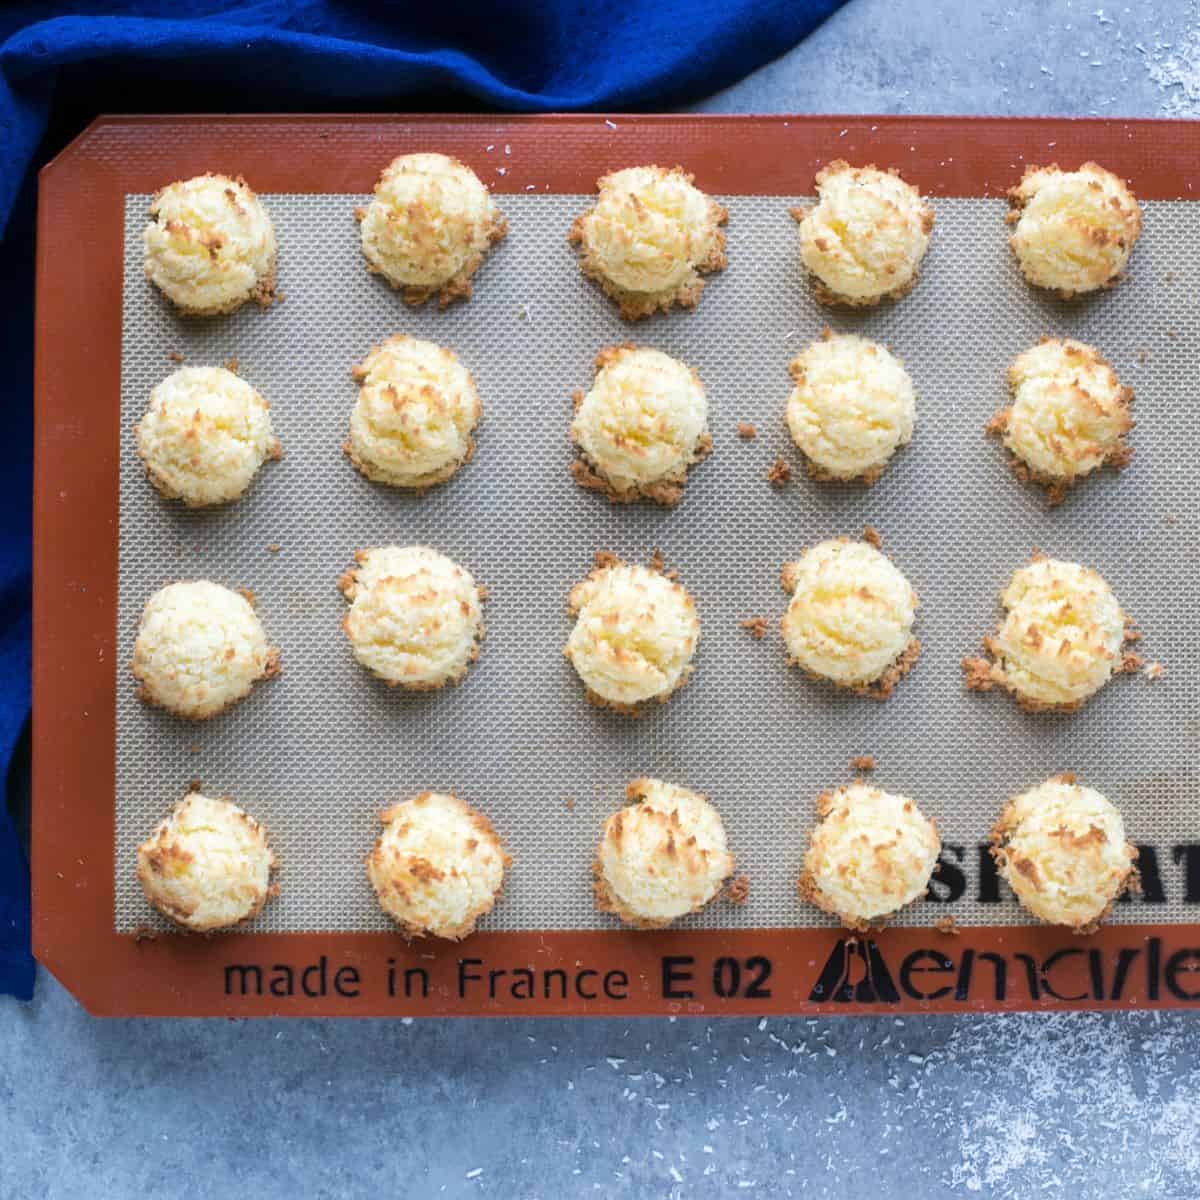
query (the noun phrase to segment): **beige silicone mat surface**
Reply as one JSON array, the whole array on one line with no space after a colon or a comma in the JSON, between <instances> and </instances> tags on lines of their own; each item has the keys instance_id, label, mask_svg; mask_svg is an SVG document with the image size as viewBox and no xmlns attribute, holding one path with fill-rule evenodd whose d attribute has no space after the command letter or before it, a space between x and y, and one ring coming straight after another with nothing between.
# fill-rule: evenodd
<instances>
[{"instance_id":1,"label":"beige silicone mat surface","mask_svg":"<svg viewBox=\"0 0 1200 1200\"><path fill-rule=\"evenodd\" d=\"M351 195L269 195L286 303L213 321L180 321L141 277L141 233L149 197L127 197L123 329L119 662L128 663L143 601L166 581L197 577L254 589L268 637L281 648L285 672L228 714L196 726L141 706L125 671L117 673L116 928L156 923L133 874L134 848L196 776L211 793L230 793L270 828L281 862L281 895L251 928L279 931L386 929L362 872L381 807L427 788L457 791L489 814L515 858L503 900L484 928L604 928L590 901L590 861L601 824L636 775L655 774L710 794L752 888L745 907L715 903L691 925L769 927L826 923L798 899L794 885L816 794L849 778L853 755L875 754L879 785L914 796L962 855L969 886L959 902L916 904L901 922L1016 923L1022 919L1014 900L976 901L976 854L1007 794L1069 767L1122 806L1131 839L1157 848L1168 903L1119 905L1114 920L1194 921L1170 847L1200 838L1197 793L1198 578L1195 390L1200 347L1200 205L1150 202L1128 282L1070 307L1025 287L1009 255L1002 200L940 199L931 249L916 290L900 303L861 314L830 313L815 303L799 269L790 206L801 198L729 196L729 269L711 279L699 308L627 326L579 272L564 236L586 196L500 196L511 233L478 274L475 299L444 312L410 309L362 267ZM998 620L997 592L1034 547L1098 568L1147 635L1141 651L1168 667L1163 681L1119 677L1075 716L1026 716L1003 695L966 695L958 662ZM680 508L614 507L569 479L571 391L589 384L595 352L631 336L696 366L707 386L715 454L694 471ZM920 594L921 662L884 705L836 693L787 669L777 623L786 599L777 582L781 563L819 539L858 532L869 522ZM358 546L427 542L464 563L490 590L484 653L462 686L416 697L387 689L355 665L339 626L346 605L335 586ZM646 562L658 546L695 597L703 625L693 680L674 700L636 722L591 708L561 649L570 629L564 597L600 548ZM1133 466L1086 480L1058 510L1014 478L983 423L1006 402L1005 364L1047 332L1094 342L1137 393ZM485 405L475 459L448 484L418 499L365 482L340 452L355 391L348 371L374 343L400 330L450 345L474 374ZM885 341L905 360L919 392L916 435L874 488L816 485L804 477L781 422L790 359L827 324ZM130 433L154 385L175 368L173 352L200 366L237 358L241 374L268 398L285 454L237 505L193 513L161 500L144 479ZM766 468L781 453L797 468L782 492L767 485ZM762 614L772 619L769 637L755 642L738 622ZM756 441L735 436L739 420L758 426Z\"/></svg>"}]
</instances>

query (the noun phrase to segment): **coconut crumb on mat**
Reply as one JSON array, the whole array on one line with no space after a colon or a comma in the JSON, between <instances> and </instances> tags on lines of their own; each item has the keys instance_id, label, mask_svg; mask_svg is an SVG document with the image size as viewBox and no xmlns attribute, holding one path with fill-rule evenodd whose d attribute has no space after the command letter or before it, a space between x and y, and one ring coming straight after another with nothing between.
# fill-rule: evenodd
<instances>
[{"instance_id":1,"label":"coconut crumb on mat","mask_svg":"<svg viewBox=\"0 0 1200 1200\"><path fill-rule=\"evenodd\" d=\"M989 659L981 657L964 657L961 661L965 686L968 691L986 692L992 690L996 684L992 674L992 665Z\"/></svg>"},{"instance_id":2,"label":"coconut crumb on mat","mask_svg":"<svg viewBox=\"0 0 1200 1200\"><path fill-rule=\"evenodd\" d=\"M769 619L764 616L758 616L744 619L739 622L741 628L746 629L756 640L760 640L765 637L769 627Z\"/></svg>"},{"instance_id":3,"label":"coconut crumb on mat","mask_svg":"<svg viewBox=\"0 0 1200 1200\"><path fill-rule=\"evenodd\" d=\"M787 484L791 474L791 466L781 457L777 457L769 467L766 476L769 483L776 488L781 488Z\"/></svg>"},{"instance_id":4,"label":"coconut crumb on mat","mask_svg":"<svg viewBox=\"0 0 1200 1200\"><path fill-rule=\"evenodd\" d=\"M946 916L938 919L935 923L934 928L940 933L951 936L960 936L961 930L953 916Z\"/></svg>"},{"instance_id":5,"label":"coconut crumb on mat","mask_svg":"<svg viewBox=\"0 0 1200 1200\"><path fill-rule=\"evenodd\" d=\"M744 421L737 424L736 429L738 437L744 440L753 440L757 435L757 431L755 425Z\"/></svg>"},{"instance_id":6,"label":"coconut crumb on mat","mask_svg":"<svg viewBox=\"0 0 1200 1200\"><path fill-rule=\"evenodd\" d=\"M853 757L850 761L850 771L866 772L873 771L876 766L875 756L870 754L864 754Z\"/></svg>"},{"instance_id":7,"label":"coconut crumb on mat","mask_svg":"<svg viewBox=\"0 0 1200 1200\"><path fill-rule=\"evenodd\" d=\"M749 879L744 875L740 875L729 882L725 888L723 898L729 903L742 906L748 902L750 887Z\"/></svg>"},{"instance_id":8,"label":"coconut crumb on mat","mask_svg":"<svg viewBox=\"0 0 1200 1200\"><path fill-rule=\"evenodd\" d=\"M1118 673L1132 674L1141 670L1146 661L1138 654L1132 651L1127 650L1123 653L1120 666L1118 669Z\"/></svg>"},{"instance_id":9,"label":"coconut crumb on mat","mask_svg":"<svg viewBox=\"0 0 1200 1200\"><path fill-rule=\"evenodd\" d=\"M862 539L867 543L877 549L881 549L882 545L882 538L878 530L873 525L864 525Z\"/></svg>"}]
</instances>

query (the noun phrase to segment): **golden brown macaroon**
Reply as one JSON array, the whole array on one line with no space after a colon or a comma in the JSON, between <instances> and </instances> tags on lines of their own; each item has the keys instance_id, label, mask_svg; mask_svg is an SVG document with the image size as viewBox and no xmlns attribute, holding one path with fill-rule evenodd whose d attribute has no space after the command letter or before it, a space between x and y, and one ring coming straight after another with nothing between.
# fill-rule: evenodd
<instances>
[{"instance_id":1,"label":"golden brown macaroon","mask_svg":"<svg viewBox=\"0 0 1200 1200\"><path fill-rule=\"evenodd\" d=\"M889 916L925 894L942 845L935 823L923 815L914 801L859 780L819 796L817 803L818 822L810 833L810 841L798 887L802 898L838 918L846 928L864 931L879 927Z\"/></svg>"},{"instance_id":2,"label":"golden brown macaroon","mask_svg":"<svg viewBox=\"0 0 1200 1200\"><path fill-rule=\"evenodd\" d=\"M158 590L145 605L133 651L131 672L139 682L138 698L187 719L205 720L222 712L244 699L259 680L271 678L280 672L280 651L269 645L250 593L232 590L207 580L174 582Z\"/></svg>"},{"instance_id":3,"label":"golden brown macaroon","mask_svg":"<svg viewBox=\"0 0 1200 1200\"><path fill-rule=\"evenodd\" d=\"M818 202L814 207L792 209L792 215L800 222L801 260L813 278L815 298L823 304L859 307L876 305L883 299L899 299L913 287L933 229L934 212L921 198L917 189L902 179L896 170L883 171L871 165L856 168L842 160L834 160L817 173L815 180Z\"/></svg>"},{"instance_id":4,"label":"golden brown macaroon","mask_svg":"<svg viewBox=\"0 0 1200 1200\"><path fill-rule=\"evenodd\" d=\"M1021 707L1030 711L1075 711L1098 692L1113 676L1127 669L1122 645L1133 638L1131 624L1105 580L1097 572L1077 564L1036 555L1028 565L1016 571L1000 599L1006 613L996 633L984 640L986 657L962 660L968 690L988 691L997 685L1011 692Z\"/></svg>"},{"instance_id":5,"label":"golden brown macaroon","mask_svg":"<svg viewBox=\"0 0 1200 1200\"><path fill-rule=\"evenodd\" d=\"M199 508L232 502L244 493L265 461L281 459L283 450L273 432L269 405L253 387L227 368L183 366L158 384L152 391L147 410L135 428L136 444L149 480L165 499L182 501L187 507Z\"/></svg>"},{"instance_id":6,"label":"golden brown macaroon","mask_svg":"<svg viewBox=\"0 0 1200 1200\"><path fill-rule=\"evenodd\" d=\"M241 177L209 173L169 184L156 193L151 203L144 240L146 276L185 316L209 316L230 314L251 299L264 309L274 301L276 285L276 242L272 221L255 193Z\"/></svg>"},{"instance_id":7,"label":"golden brown macaroon","mask_svg":"<svg viewBox=\"0 0 1200 1200\"><path fill-rule=\"evenodd\" d=\"M703 795L659 779L639 778L627 786L629 805L607 818L594 863L594 897L597 908L637 928L661 928L689 913L699 911L717 896L734 871L735 857L727 850L725 830L718 811Z\"/></svg>"},{"instance_id":8,"label":"golden brown macaroon","mask_svg":"<svg viewBox=\"0 0 1200 1200\"><path fill-rule=\"evenodd\" d=\"M700 623L693 600L681 583L652 567L627 564L605 553L597 554L595 569L571 590L567 608L577 619L564 651L587 689L588 698L593 704L636 716L650 700L664 702L687 682L700 633Z\"/></svg>"},{"instance_id":9,"label":"golden brown macaroon","mask_svg":"<svg viewBox=\"0 0 1200 1200\"><path fill-rule=\"evenodd\" d=\"M211 798L195 790L185 796L137 849L137 873L148 903L173 923L190 931L206 933L237 926L256 917L268 900L278 894L278 886L271 882L276 863L265 829L229 798Z\"/></svg>"},{"instance_id":10,"label":"golden brown macaroon","mask_svg":"<svg viewBox=\"0 0 1200 1200\"><path fill-rule=\"evenodd\" d=\"M895 451L910 442L916 417L916 399L912 381L902 362L883 345L855 335L836 335L827 327L820 338L795 357L788 368L795 384L785 407L785 419L792 440L805 457L810 476L821 481L858 480L869 486L879 478Z\"/></svg>"},{"instance_id":11,"label":"golden brown macaroon","mask_svg":"<svg viewBox=\"0 0 1200 1200\"><path fill-rule=\"evenodd\" d=\"M1100 793L1078 784L1073 773L1062 773L1011 799L992 832L992 853L1000 873L1025 908L1046 923L1066 926L1081 934L1093 933L1123 892L1137 883L1137 848L1127 841L1120 811Z\"/></svg>"},{"instance_id":12,"label":"golden brown macaroon","mask_svg":"<svg viewBox=\"0 0 1200 1200\"><path fill-rule=\"evenodd\" d=\"M1014 403L994 416L986 427L987 434L1001 437L1013 457L1013 467L1019 477L1046 487L1050 504L1060 503L1071 485L1105 464L1119 470L1128 464L1133 452L1123 438L1135 426L1130 412L1133 390L1121 386L1113 368L1093 347L1069 339L1045 338L1018 356L1007 370Z\"/></svg>"},{"instance_id":13,"label":"golden brown macaroon","mask_svg":"<svg viewBox=\"0 0 1200 1200\"><path fill-rule=\"evenodd\" d=\"M681 500L689 468L709 455L713 443L707 427L707 398L698 374L678 360L659 351L627 343L602 350L594 361L598 372L588 393L577 392L570 436L580 456L570 470L579 486L603 492L612 502L630 502L643 497L670 508Z\"/></svg>"},{"instance_id":14,"label":"golden brown macaroon","mask_svg":"<svg viewBox=\"0 0 1200 1200\"><path fill-rule=\"evenodd\" d=\"M792 598L780 623L790 662L809 674L871 699L886 700L919 658L921 644L911 633L919 597L899 569L878 549L878 535L871 531L871 540L830 539L806 550L797 561L784 564L780 583Z\"/></svg>"},{"instance_id":15,"label":"golden brown macaroon","mask_svg":"<svg viewBox=\"0 0 1200 1200\"><path fill-rule=\"evenodd\" d=\"M725 236L720 227L727 221L727 211L693 185L693 176L680 167L638 166L612 172L599 179L596 205L576 219L568 238L581 249L580 266L584 276L595 280L618 305L621 317L632 321L678 305L689 309L696 305L704 288L703 275L726 267Z\"/></svg>"},{"instance_id":16,"label":"golden brown macaroon","mask_svg":"<svg viewBox=\"0 0 1200 1200\"><path fill-rule=\"evenodd\" d=\"M1031 284L1055 292L1065 300L1116 284L1141 233L1141 211L1133 194L1122 179L1094 162L1085 162L1075 171L1063 171L1056 163L1045 167L1027 166L1020 183L1008 192L1011 208L1007 218L1015 227L1010 240L1023 275Z\"/></svg>"},{"instance_id":17,"label":"golden brown macaroon","mask_svg":"<svg viewBox=\"0 0 1200 1200\"><path fill-rule=\"evenodd\" d=\"M374 348L351 372L361 386L350 416L349 437L342 447L354 465L368 480L419 492L449 479L474 455L473 433L483 409L472 375L451 350L428 341L398 333Z\"/></svg>"},{"instance_id":18,"label":"golden brown macaroon","mask_svg":"<svg viewBox=\"0 0 1200 1200\"><path fill-rule=\"evenodd\" d=\"M343 574L338 584L351 606L342 623L356 660L390 687L400 686L411 691L430 691L461 680L479 654L479 644L484 635L482 606L485 594L467 570L433 548L421 546L367 548L356 552L356 566Z\"/></svg>"},{"instance_id":19,"label":"golden brown macaroon","mask_svg":"<svg viewBox=\"0 0 1200 1200\"><path fill-rule=\"evenodd\" d=\"M486 186L468 166L441 153L418 153L397 157L383 170L369 205L355 211L359 220L362 251L370 272L382 275L393 288L400 291L406 303L417 307L435 295L440 309L472 295L472 278L489 250L506 236L507 226Z\"/></svg>"},{"instance_id":20,"label":"golden brown macaroon","mask_svg":"<svg viewBox=\"0 0 1200 1200\"><path fill-rule=\"evenodd\" d=\"M384 829L366 860L368 878L382 908L407 937L431 936L459 941L473 932L478 919L492 909L502 889L505 872L511 861L492 825L481 813L456 796L426 791L409 801L396 804L380 815Z\"/></svg>"}]
</instances>

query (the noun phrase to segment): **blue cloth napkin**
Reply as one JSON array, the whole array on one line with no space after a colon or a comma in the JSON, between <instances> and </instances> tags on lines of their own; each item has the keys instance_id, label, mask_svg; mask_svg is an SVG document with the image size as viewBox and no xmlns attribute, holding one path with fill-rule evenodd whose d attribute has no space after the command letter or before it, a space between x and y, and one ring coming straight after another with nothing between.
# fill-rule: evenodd
<instances>
[{"instance_id":1,"label":"blue cloth napkin","mask_svg":"<svg viewBox=\"0 0 1200 1200\"><path fill-rule=\"evenodd\" d=\"M844 0L451 0L429 4L310 0L221 3L116 1L83 4L15 3L0 8L0 339L7 395L0 460L0 770L7 770L29 712L32 329L34 170L100 112L462 109L465 103L513 111L622 110L683 104L729 85L797 43ZM32 994L28 866L6 808L0 805L0 993Z\"/></svg>"}]
</instances>

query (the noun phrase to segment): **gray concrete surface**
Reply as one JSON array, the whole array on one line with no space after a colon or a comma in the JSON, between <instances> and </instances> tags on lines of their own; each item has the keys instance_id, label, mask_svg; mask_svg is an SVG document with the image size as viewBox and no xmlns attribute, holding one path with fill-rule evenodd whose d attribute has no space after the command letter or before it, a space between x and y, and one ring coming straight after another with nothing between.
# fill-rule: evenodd
<instances>
[{"instance_id":1,"label":"gray concrete surface","mask_svg":"<svg viewBox=\"0 0 1200 1200\"><path fill-rule=\"evenodd\" d=\"M737 1021L457 1022L95 1022L44 972L30 1007L0 998L0 1198L255 1195L259 1197L652 1196L959 1197L1200 1197L1200 1030L1196 1015ZM1109 6L1097 0L999 4L944 0L854 0L797 50L697 108L710 110L1145 115L1200 115L1200 7L1188 0Z\"/></svg>"}]
</instances>

